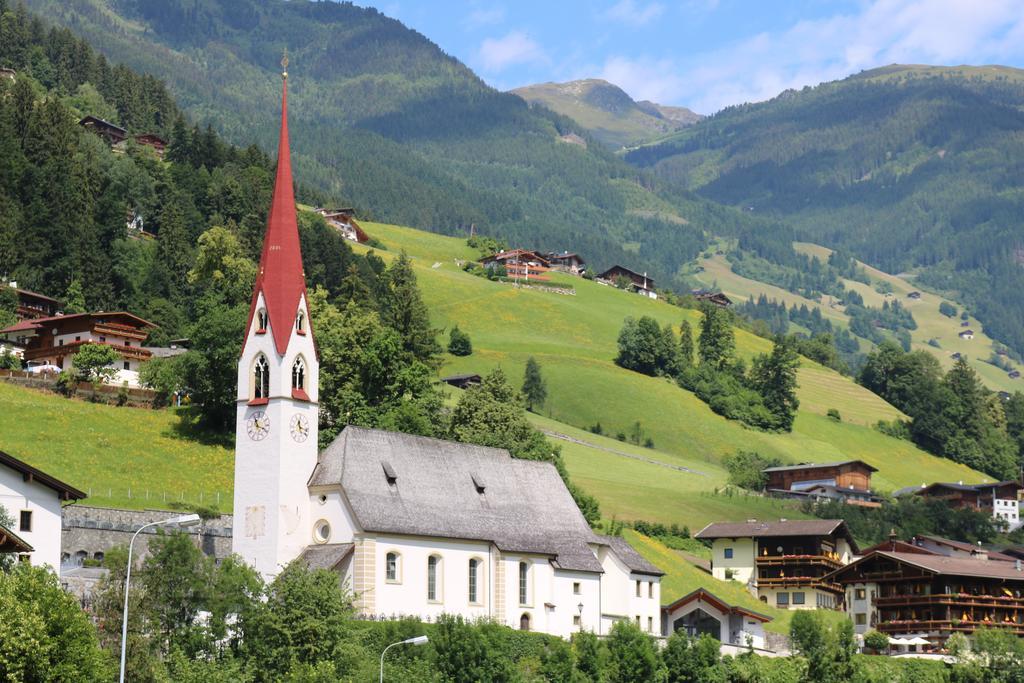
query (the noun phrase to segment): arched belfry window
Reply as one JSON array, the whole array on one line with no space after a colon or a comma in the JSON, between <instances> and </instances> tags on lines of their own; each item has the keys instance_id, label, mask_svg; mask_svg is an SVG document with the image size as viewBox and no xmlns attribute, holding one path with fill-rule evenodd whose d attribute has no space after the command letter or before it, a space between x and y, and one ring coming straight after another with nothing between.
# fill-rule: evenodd
<instances>
[{"instance_id":1,"label":"arched belfry window","mask_svg":"<svg viewBox=\"0 0 1024 683\"><path fill-rule=\"evenodd\" d=\"M257 357L254 364L253 376L254 398L261 399L269 398L269 376L270 372L269 365L266 356L261 353Z\"/></svg>"},{"instance_id":2,"label":"arched belfry window","mask_svg":"<svg viewBox=\"0 0 1024 683\"><path fill-rule=\"evenodd\" d=\"M296 315L296 331L301 334L305 334L305 315L304 311L300 309Z\"/></svg>"},{"instance_id":3,"label":"arched belfry window","mask_svg":"<svg viewBox=\"0 0 1024 683\"><path fill-rule=\"evenodd\" d=\"M260 308L257 312L257 332L265 332L267 328L268 321L267 312L265 308Z\"/></svg>"},{"instance_id":4,"label":"arched belfry window","mask_svg":"<svg viewBox=\"0 0 1024 683\"><path fill-rule=\"evenodd\" d=\"M292 367L292 389L305 390L306 372L306 367L305 362L302 356L298 356L295 360Z\"/></svg>"}]
</instances>

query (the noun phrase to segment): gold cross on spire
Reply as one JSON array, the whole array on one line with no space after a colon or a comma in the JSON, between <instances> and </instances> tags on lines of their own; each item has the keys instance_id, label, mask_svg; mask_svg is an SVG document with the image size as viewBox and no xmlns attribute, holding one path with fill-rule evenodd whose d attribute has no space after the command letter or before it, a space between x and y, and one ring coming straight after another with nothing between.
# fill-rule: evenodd
<instances>
[{"instance_id":1,"label":"gold cross on spire","mask_svg":"<svg viewBox=\"0 0 1024 683\"><path fill-rule=\"evenodd\" d=\"M287 71L287 67L289 63L287 48L285 48L281 62L282 70L283 68L282 75L286 80L288 75Z\"/></svg>"}]
</instances>

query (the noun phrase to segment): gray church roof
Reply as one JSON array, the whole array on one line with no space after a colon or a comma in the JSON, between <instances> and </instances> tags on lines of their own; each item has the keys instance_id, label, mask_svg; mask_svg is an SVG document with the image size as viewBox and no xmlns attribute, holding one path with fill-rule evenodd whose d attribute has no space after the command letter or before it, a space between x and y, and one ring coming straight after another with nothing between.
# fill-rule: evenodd
<instances>
[{"instance_id":1,"label":"gray church roof","mask_svg":"<svg viewBox=\"0 0 1024 683\"><path fill-rule=\"evenodd\" d=\"M600 573L602 569L589 545L600 543L583 517L553 464L512 458L506 450L349 426L321 454L308 483L312 486L341 486L359 525L364 531L493 542L501 552L549 555L562 569Z\"/></svg>"},{"instance_id":2,"label":"gray church roof","mask_svg":"<svg viewBox=\"0 0 1024 683\"><path fill-rule=\"evenodd\" d=\"M643 557L622 537L598 535L598 542L609 545L616 555L627 567L633 573L659 576L663 576L664 572Z\"/></svg>"},{"instance_id":3,"label":"gray church roof","mask_svg":"<svg viewBox=\"0 0 1024 683\"><path fill-rule=\"evenodd\" d=\"M297 559L304 562L310 570L325 569L330 570L335 568L354 548L353 543L344 543L340 544L324 544L307 546Z\"/></svg>"}]
</instances>

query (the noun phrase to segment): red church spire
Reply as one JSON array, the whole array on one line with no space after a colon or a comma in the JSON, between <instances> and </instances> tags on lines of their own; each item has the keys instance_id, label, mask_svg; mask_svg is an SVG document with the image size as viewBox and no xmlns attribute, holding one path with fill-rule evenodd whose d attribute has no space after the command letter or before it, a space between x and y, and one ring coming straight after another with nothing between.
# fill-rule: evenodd
<instances>
[{"instance_id":1,"label":"red church spire","mask_svg":"<svg viewBox=\"0 0 1024 683\"><path fill-rule=\"evenodd\" d=\"M249 330L256 312L260 293L262 293L277 352L284 356L293 329L301 298L306 292L297 222L290 158L287 117L287 70L283 74L282 107L277 170L265 237L249 315ZM282 60L282 66L287 69L287 52Z\"/></svg>"}]
</instances>

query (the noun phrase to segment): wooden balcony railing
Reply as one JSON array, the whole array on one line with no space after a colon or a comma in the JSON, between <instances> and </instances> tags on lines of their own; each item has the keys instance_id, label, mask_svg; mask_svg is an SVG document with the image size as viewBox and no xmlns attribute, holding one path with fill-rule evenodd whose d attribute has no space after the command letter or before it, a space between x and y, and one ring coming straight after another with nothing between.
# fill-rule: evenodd
<instances>
[{"instance_id":1,"label":"wooden balcony railing","mask_svg":"<svg viewBox=\"0 0 1024 683\"><path fill-rule=\"evenodd\" d=\"M905 595L882 597L875 597L874 604L878 607L906 607L930 605L944 605L972 607L1024 609L1024 598L1005 596L971 595L967 594L910 594Z\"/></svg>"},{"instance_id":2,"label":"wooden balcony railing","mask_svg":"<svg viewBox=\"0 0 1024 683\"><path fill-rule=\"evenodd\" d=\"M758 587L778 588L805 587L820 589L841 594L843 590L842 586L836 583L824 581L817 577L797 576L792 577L758 578L756 579Z\"/></svg>"},{"instance_id":3,"label":"wooden balcony railing","mask_svg":"<svg viewBox=\"0 0 1024 683\"><path fill-rule=\"evenodd\" d=\"M148 332L140 330L134 327L110 322L104 322L93 325L94 334L103 335L119 336L142 341L148 337Z\"/></svg>"},{"instance_id":4,"label":"wooden balcony railing","mask_svg":"<svg viewBox=\"0 0 1024 683\"><path fill-rule=\"evenodd\" d=\"M815 565L827 567L831 570L840 568L845 565L837 558L829 555L811 554L803 554L799 555L780 555L758 556L756 560L757 566L780 566Z\"/></svg>"},{"instance_id":5,"label":"wooden balcony railing","mask_svg":"<svg viewBox=\"0 0 1024 683\"><path fill-rule=\"evenodd\" d=\"M76 353L81 346L88 344L100 344L111 347L118 351L123 358L143 361L150 360L151 352L147 349L141 347L129 346L93 341L78 341L59 346L55 346L25 350L23 355L24 360L28 361L59 356L66 356Z\"/></svg>"},{"instance_id":6,"label":"wooden balcony railing","mask_svg":"<svg viewBox=\"0 0 1024 683\"><path fill-rule=\"evenodd\" d=\"M882 633L900 634L914 632L949 631L972 632L979 628L985 627L990 628L1003 628L1011 631L1017 635L1024 635L1024 624L994 621L960 620L956 621L950 620L918 620L891 621L881 622L874 627Z\"/></svg>"}]
</instances>

